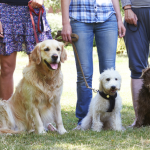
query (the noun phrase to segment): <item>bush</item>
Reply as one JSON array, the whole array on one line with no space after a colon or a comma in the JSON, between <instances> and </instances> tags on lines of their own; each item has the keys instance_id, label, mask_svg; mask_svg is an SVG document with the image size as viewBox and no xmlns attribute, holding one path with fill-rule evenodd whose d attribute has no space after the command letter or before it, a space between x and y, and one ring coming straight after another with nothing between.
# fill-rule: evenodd
<instances>
[{"instance_id":1,"label":"bush","mask_svg":"<svg viewBox=\"0 0 150 150\"><path fill-rule=\"evenodd\" d=\"M61 17L60 13L56 14L47 13L47 19L49 24L51 28L52 37L54 38L57 33L58 30L62 30L62 15Z\"/></svg>"},{"instance_id":2,"label":"bush","mask_svg":"<svg viewBox=\"0 0 150 150\"><path fill-rule=\"evenodd\" d=\"M118 38L117 49L117 54L125 53L126 51L125 43L124 42L123 38Z\"/></svg>"}]
</instances>

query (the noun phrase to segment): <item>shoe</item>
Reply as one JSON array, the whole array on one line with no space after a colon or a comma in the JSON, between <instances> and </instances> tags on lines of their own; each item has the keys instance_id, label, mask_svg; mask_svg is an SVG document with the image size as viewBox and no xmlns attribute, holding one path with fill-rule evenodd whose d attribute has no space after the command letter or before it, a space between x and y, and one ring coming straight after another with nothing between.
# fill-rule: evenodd
<instances>
[{"instance_id":1,"label":"shoe","mask_svg":"<svg viewBox=\"0 0 150 150\"><path fill-rule=\"evenodd\" d=\"M81 130L81 125L77 125L73 130Z\"/></svg>"}]
</instances>

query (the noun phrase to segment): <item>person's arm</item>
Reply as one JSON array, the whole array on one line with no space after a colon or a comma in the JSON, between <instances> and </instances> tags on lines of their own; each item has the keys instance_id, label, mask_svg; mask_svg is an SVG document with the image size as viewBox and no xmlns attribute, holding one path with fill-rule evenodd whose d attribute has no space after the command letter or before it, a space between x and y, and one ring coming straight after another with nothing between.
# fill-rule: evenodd
<instances>
[{"instance_id":1,"label":"person's arm","mask_svg":"<svg viewBox=\"0 0 150 150\"><path fill-rule=\"evenodd\" d=\"M135 13L132 11L131 6L131 0L121 0L122 6L123 10L124 8L125 17L125 21L130 24L135 24L133 25L137 26L137 21L138 19Z\"/></svg>"},{"instance_id":2,"label":"person's arm","mask_svg":"<svg viewBox=\"0 0 150 150\"><path fill-rule=\"evenodd\" d=\"M71 35L72 31L69 19L69 9L70 1L72 0L61 0L61 4L62 18L62 26L63 26L61 34L63 39L63 40L69 42L67 41L71 42Z\"/></svg>"},{"instance_id":3,"label":"person's arm","mask_svg":"<svg viewBox=\"0 0 150 150\"><path fill-rule=\"evenodd\" d=\"M38 8L42 7L42 6L44 2L44 0L30 0L32 1L30 5L32 5L30 6L34 8Z\"/></svg>"},{"instance_id":4,"label":"person's arm","mask_svg":"<svg viewBox=\"0 0 150 150\"><path fill-rule=\"evenodd\" d=\"M118 25L118 34L121 39L123 36L125 36L126 29L125 28L123 24L121 15L120 11L119 0L112 0L112 1L116 14Z\"/></svg>"},{"instance_id":5,"label":"person's arm","mask_svg":"<svg viewBox=\"0 0 150 150\"><path fill-rule=\"evenodd\" d=\"M130 24L135 24L133 25L137 26L137 21L138 19L135 13L132 11L131 6L132 5L128 5L124 6L125 17L125 21Z\"/></svg>"}]
</instances>

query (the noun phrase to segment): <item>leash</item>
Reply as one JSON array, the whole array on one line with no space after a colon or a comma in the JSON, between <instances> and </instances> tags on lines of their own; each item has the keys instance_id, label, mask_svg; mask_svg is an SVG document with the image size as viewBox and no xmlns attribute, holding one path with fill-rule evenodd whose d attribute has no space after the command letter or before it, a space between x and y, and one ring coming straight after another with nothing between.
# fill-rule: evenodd
<instances>
[{"instance_id":1,"label":"leash","mask_svg":"<svg viewBox=\"0 0 150 150\"><path fill-rule=\"evenodd\" d=\"M42 16L44 12L44 11L43 7L40 7L39 9L39 13L36 13L34 9L32 8L30 4L32 1L29 1L28 4L30 15L31 20L34 32L34 36L35 36L36 43L39 43L38 37L36 32L35 25L32 13L34 13L37 17L38 15L38 26L37 24L38 32L41 33L42 33L44 29L43 23ZM41 30L40 27L40 21L41 23Z\"/></svg>"},{"instance_id":2,"label":"leash","mask_svg":"<svg viewBox=\"0 0 150 150\"><path fill-rule=\"evenodd\" d=\"M84 75L84 74L80 61L76 48L74 43L78 41L79 38L77 34L72 33L71 35L72 43L71 43L73 47L75 54L79 64L79 66L81 70L81 72L85 82L87 88L93 90L93 92L98 93L96 92L100 91L93 88L89 87L89 86ZM63 39L58 39L59 36L61 36L61 31L58 31L56 37L55 35L55 40L59 41L63 41Z\"/></svg>"}]
</instances>

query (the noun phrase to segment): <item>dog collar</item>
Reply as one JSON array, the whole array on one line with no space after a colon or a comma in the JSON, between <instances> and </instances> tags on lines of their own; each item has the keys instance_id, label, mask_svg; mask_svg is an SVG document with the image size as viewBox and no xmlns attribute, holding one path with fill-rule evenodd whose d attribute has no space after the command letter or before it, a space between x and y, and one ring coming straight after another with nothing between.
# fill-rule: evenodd
<instances>
[{"instance_id":1,"label":"dog collar","mask_svg":"<svg viewBox=\"0 0 150 150\"><path fill-rule=\"evenodd\" d=\"M108 112L112 112L113 108L114 110L115 102L115 98L117 97L117 93L116 92L114 96L113 96L103 93L105 92L100 92L99 90L99 94L104 98L108 100L109 100L110 105L108 110L106 111Z\"/></svg>"}]
</instances>

